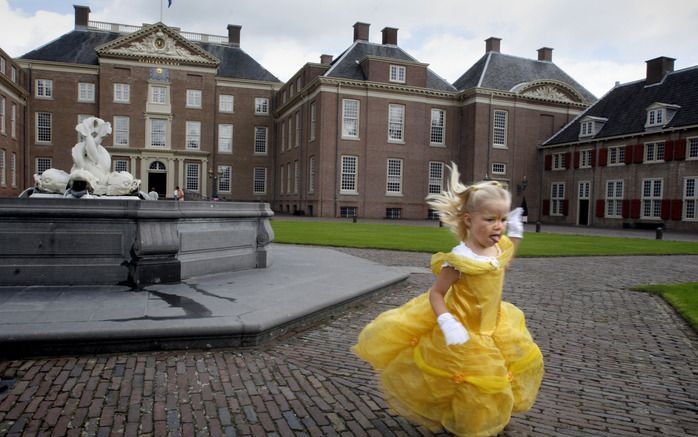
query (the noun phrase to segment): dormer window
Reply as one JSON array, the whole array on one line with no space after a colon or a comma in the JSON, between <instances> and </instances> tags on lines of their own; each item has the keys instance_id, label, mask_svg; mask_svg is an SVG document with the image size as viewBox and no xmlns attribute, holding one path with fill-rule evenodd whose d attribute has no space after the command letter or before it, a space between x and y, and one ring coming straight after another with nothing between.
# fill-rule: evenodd
<instances>
[{"instance_id":1,"label":"dormer window","mask_svg":"<svg viewBox=\"0 0 698 437\"><path fill-rule=\"evenodd\" d=\"M647 127L658 126L663 126L665 118L665 108L659 108L657 109L649 110L647 113L647 120L646 125Z\"/></svg>"},{"instance_id":2,"label":"dormer window","mask_svg":"<svg viewBox=\"0 0 698 437\"><path fill-rule=\"evenodd\" d=\"M666 126L671 120L680 107L677 105L668 104L656 102L646 108L646 118L645 127L646 129L655 128L660 128Z\"/></svg>"},{"instance_id":3,"label":"dormer window","mask_svg":"<svg viewBox=\"0 0 698 437\"><path fill-rule=\"evenodd\" d=\"M581 123L580 132L580 137L593 136L594 134L594 122L592 121L588 121Z\"/></svg>"},{"instance_id":4,"label":"dormer window","mask_svg":"<svg viewBox=\"0 0 698 437\"><path fill-rule=\"evenodd\" d=\"M406 66L390 65L390 82L394 82L405 83L406 73Z\"/></svg>"},{"instance_id":5,"label":"dormer window","mask_svg":"<svg viewBox=\"0 0 698 437\"><path fill-rule=\"evenodd\" d=\"M580 121L580 125L579 138L592 137L596 135L603 127L606 122L607 122L607 118L602 117L588 116L584 116Z\"/></svg>"}]
</instances>

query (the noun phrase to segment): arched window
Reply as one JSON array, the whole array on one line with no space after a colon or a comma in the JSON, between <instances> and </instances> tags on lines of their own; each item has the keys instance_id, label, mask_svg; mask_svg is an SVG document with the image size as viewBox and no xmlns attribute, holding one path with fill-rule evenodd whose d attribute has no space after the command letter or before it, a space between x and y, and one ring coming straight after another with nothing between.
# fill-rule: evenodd
<instances>
[{"instance_id":1,"label":"arched window","mask_svg":"<svg viewBox=\"0 0 698 437\"><path fill-rule=\"evenodd\" d=\"M155 161L151 163L149 168L150 170L159 171L166 171L166 167L162 162L158 161Z\"/></svg>"}]
</instances>

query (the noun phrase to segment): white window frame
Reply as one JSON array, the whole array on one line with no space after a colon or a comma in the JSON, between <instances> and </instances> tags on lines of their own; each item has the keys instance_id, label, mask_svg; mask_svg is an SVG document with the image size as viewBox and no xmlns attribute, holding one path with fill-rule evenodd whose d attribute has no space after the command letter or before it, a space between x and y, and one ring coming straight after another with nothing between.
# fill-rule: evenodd
<instances>
[{"instance_id":1,"label":"white window frame","mask_svg":"<svg viewBox=\"0 0 698 437\"><path fill-rule=\"evenodd\" d=\"M286 135L285 137L286 131L286 124L285 120L281 122L281 151L284 151L286 147Z\"/></svg>"},{"instance_id":2,"label":"white window frame","mask_svg":"<svg viewBox=\"0 0 698 437\"><path fill-rule=\"evenodd\" d=\"M645 127L655 127L662 126L666 123L667 117L666 108L655 108L647 111L647 115Z\"/></svg>"},{"instance_id":3,"label":"white window frame","mask_svg":"<svg viewBox=\"0 0 698 437\"><path fill-rule=\"evenodd\" d=\"M195 89L187 89L186 96L186 108L201 109L202 107L202 91Z\"/></svg>"},{"instance_id":4,"label":"white window frame","mask_svg":"<svg viewBox=\"0 0 698 437\"><path fill-rule=\"evenodd\" d=\"M439 194L443 191L444 171L445 163L438 161L430 161L428 165L428 181L427 194Z\"/></svg>"},{"instance_id":5,"label":"white window frame","mask_svg":"<svg viewBox=\"0 0 698 437\"><path fill-rule=\"evenodd\" d=\"M253 193L259 195L266 194L267 178L267 167L254 167L253 172Z\"/></svg>"},{"instance_id":6,"label":"white window frame","mask_svg":"<svg viewBox=\"0 0 698 437\"><path fill-rule=\"evenodd\" d=\"M432 108L431 113L430 145L435 146L445 146L445 137L446 129L445 131L446 119L446 111L442 109Z\"/></svg>"},{"instance_id":7,"label":"white window frame","mask_svg":"<svg viewBox=\"0 0 698 437\"><path fill-rule=\"evenodd\" d=\"M403 176L404 160L399 158L388 158L386 162L386 196L402 196L403 192Z\"/></svg>"},{"instance_id":8,"label":"white window frame","mask_svg":"<svg viewBox=\"0 0 698 437\"><path fill-rule=\"evenodd\" d=\"M168 120L163 118L151 118L150 121L150 139L149 146L155 148L167 148L168 126ZM161 125L162 129L156 130L156 125Z\"/></svg>"},{"instance_id":9,"label":"white window frame","mask_svg":"<svg viewBox=\"0 0 698 437\"><path fill-rule=\"evenodd\" d=\"M13 152L11 155L11 173L12 171L11 180L11 186L13 187L17 187L17 162L16 153Z\"/></svg>"},{"instance_id":10,"label":"white window frame","mask_svg":"<svg viewBox=\"0 0 698 437\"><path fill-rule=\"evenodd\" d=\"M113 83L113 103L122 103L126 104L130 103L130 84L124 83Z\"/></svg>"},{"instance_id":11,"label":"white window frame","mask_svg":"<svg viewBox=\"0 0 698 437\"><path fill-rule=\"evenodd\" d=\"M42 157L37 157L35 161L36 174L37 174L41 175L44 171L50 168L52 168L52 158Z\"/></svg>"},{"instance_id":12,"label":"white window frame","mask_svg":"<svg viewBox=\"0 0 698 437\"><path fill-rule=\"evenodd\" d=\"M289 161L286 166L287 173L286 176L286 182L287 194L291 194L292 192L292 171L291 164Z\"/></svg>"},{"instance_id":13,"label":"white window frame","mask_svg":"<svg viewBox=\"0 0 698 437\"><path fill-rule=\"evenodd\" d=\"M491 173L494 175L506 175L506 164L504 163L496 162L491 164Z\"/></svg>"},{"instance_id":14,"label":"white window frame","mask_svg":"<svg viewBox=\"0 0 698 437\"><path fill-rule=\"evenodd\" d=\"M299 190L300 180L300 176L299 161L295 159L294 164L293 193L298 195Z\"/></svg>"},{"instance_id":15,"label":"white window frame","mask_svg":"<svg viewBox=\"0 0 698 437\"><path fill-rule=\"evenodd\" d=\"M296 112L295 117L295 147L299 147L300 146L301 126L300 116L300 112Z\"/></svg>"},{"instance_id":16,"label":"white window frame","mask_svg":"<svg viewBox=\"0 0 698 437\"><path fill-rule=\"evenodd\" d=\"M388 122L387 139L389 143L405 143L405 114L406 110L405 105L399 104L388 104Z\"/></svg>"},{"instance_id":17,"label":"white window frame","mask_svg":"<svg viewBox=\"0 0 698 437\"><path fill-rule=\"evenodd\" d=\"M389 76L389 81L397 83L406 83L406 67L399 65L390 65Z\"/></svg>"},{"instance_id":18,"label":"white window frame","mask_svg":"<svg viewBox=\"0 0 698 437\"><path fill-rule=\"evenodd\" d=\"M566 154L564 153L554 153L556 154L552 154L552 170L564 170L566 169L566 165L565 158Z\"/></svg>"},{"instance_id":19,"label":"white window frame","mask_svg":"<svg viewBox=\"0 0 698 437\"><path fill-rule=\"evenodd\" d=\"M683 190L683 205L682 220L687 221L698 221L698 176L690 176L684 178Z\"/></svg>"},{"instance_id":20,"label":"white window frame","mask_svg":"<svg viewBox=\"0 0 698 437\"><path fill-rule=\"evenodd\" d=\"M11 136L13 139L16 138L17 129L17 107L16 103L13 102L11 105Z\"/></svg>"},{"instance_id":21,"label":"white window frame","mask_svg":"<svg viewBox=\"0 0 698 437\"><path fill-rule=\"evenodd\" d=\"M643 163L660 163L664 162L665 152L665 142L652 142L650 143L645 143L644 148L644 156Z\"/></svg>"},{"instance_id":22,"label":"white window frame","mask_svg":"<svg viewBox=\"0 0 698 437\"><path fill-rule=\"evenodd\" d=\"M234 129L233 124L218 124L218 153L233 154L233 135Z\"/></svg>"},{"instance_id":23,"label":"white window frame","mask_svg":"<svg viewBox=\"0 0 698 437\"><path fill-rule=\"evenodd\" d=\"M698 137L694 137L692 138L688 138L686 142L686 160L698 160Z\"/></svg>"},{"instance_id":24,"label":"white window frame","mask_svg":"<svg viewBox=\"0 0 698 437\"><path fill-rule=\"evenodd\" d=\"M607 180L606 187L605 209L604 216L607 218L622 218L622 206L624 198L624 180Z\"/></svg>"},{"instance_id":25,"label":"white window frame","mask_svg":"<svg viewBox=\"0 0 698 437\"><path fill-rule=\"evenodd\" d=\"M3 95L1 98L0 96L0 134L6 134L6 99Z\"/></svg>"},{"instance_id":26,"label":"white window frame","mask_svg":"<svg viewBox=\"0 0 698 437\"><path fill-rule=\"evenodd\" d=\"M310 126L309 141L314 141L316 137L317 112L316 111L316 102L311 102L310 107Z\"/></svg>"},{"instance_id":27,"label":"white window frame","mask_svg":"<svg viewBox=\"0 0 698 437\"><path fill-rule=\"evenodd\" d=\"M11 66L11 78L12 82L16 83L17 81L17 70L15 66Z\"/></svg>"},{"instance_id":28,"label":"white window frame","mask_svg":"<svg viewBox=\"0 0 698 437\"><path fill-rule=\"evenodd\" d=\"M565 182L556 182L551 184L551 193L550 216L563 216L563 206L565 198Z\"/></svg>"},{"instance_id":29,"label":"white window frame","mask_svg":"<svg viewBox=\"0 0 698 437\"><path fill-rule=\"evenodd\" d=\"M613 146L608 148L607 153L607 166L614 166L625 165L625 146Z\"/></svg>"},{"instance_id":30,"label":"white window frame","mask_svg":"<svg viewBox=\"0 0 698 437\"><path fill-rule=\"evenodd\" d=\"M595 132L594 133L595 122L593 121L585 121L580 123L580 130L579 137L586 137L593 136Z\"/></svg>"},{"instance_id":31,"label":"white window frame","mask_svg":"<svg viewBox=\"0 0 698 437\"><path fill-rule=\"evenodd\" d=\"M234 100L235 100L233 95L219 94L219 112L224 113L234 113Z\"/></svg>"},{"instance_id":32,"label":"white window frame","mask_svg":"<svg viewBox=\"0 0 698 437\"><path fill-rule=\"evenodd\" d=\"M195 163L189 162L191 163L185 163L185 187L187 191L199 192L200 188L201 163Z\"/></svg>"},{"instance_id":33,"label":"white window frame","mask_svg":"<svg viewBox=\"0 0 698 437\"><path fill-rule=\"evenodd\" d=\"M36 112L35 129L35 133L36 143L45 144L52 144L52 112L38 111ZM47 124L42 125L41 120L42 116L47 117Z\"/></svg>"},{"instance_id":34,"label":"white window frame","mask_svg":"<svg viewBox=\"0 0 698 437\"><path fill-rule=\"evenodd\" d=\"M308 166L308 193L310 194L314 193L315 189L315 159L314 155L309 157Z\"/></svg>"},{"instance_id":35,"label":"white window frame","mask_svg":"<svg viewBox=\"0 0 698 437\"><path fill-rule=\"evenodd\" d=\"M154 85L150 85L150 103L158 105L168 105L168 92L169 88L166 86Z\"/></svg>"},{"instance_id":36,"label":"white window frame","mask_svg":"<svg viewBox=\"0 0 698 437\"><path fill-rule=\"evenodd\" d=\"M284 194L284 172L285 164L281 164L280 167L279 179L280 185L280 193L283 194Z\"/></svg>"},{"instance_id":37,"label":"white window frame","mask_svg":"<svg viewBox=\"0 0 698 437\"><path fill-rule=\"evenodd\" d=\"M53 99L53 80L49 79L35 79L35 97L41 99Z\"/></svg>"},{"instance_id":38,"label":"white window frame","mask_svg":"<svg viewBox=\"0 0 698 437\"><path fill-rule=\"evenodd\" d=\"M95 84L86 82L78 82L78 96L77 98L78 102L95 102Z\"/></svg>"},{"instance_id":39,"label":"white window frame","mask_svg":"<svg viewBox=\"0 0 698 437\"><path fill-rule=\"evenodd\" d=\"M268 139L268 128L263 126L255 126L255 136L254 155L268 155L268 149L267 145Z\"/></svg>"},{"instance_id":40,"label":"white window frame","mask_svg":"<svg viewBox=\"0 0 698 437\"><path fill-rule=\"evenodd\" d=\"M255 114L258 115L265 115L269 114L269 99L264 97L256 97L255 100Z\"/></svg>"},{"instance_id":41,"label":"white window frame","mask_svg":"<svg viewBox=\"0 0 698 437\"><path fill-rule=\"evenodd\" d=\"M201 146L201 121L186 121L185 128L186 126L186 139L185 150L200 150Z\"/></svg>"},{"instance_id":42,"label":"white window frame","mask_svg":"<svg viewBox=\"0 0 698 437\"><path fill-rule=\"evenodd\" d=\"M113 127L114 134L114 138L113 143L114 147L128 147L130 143L129 139L130 133L130 117L126 116L113 116L114 129Z\"/></svg>"},{"instance_id":43,"label":"white window frame","mask_svg":"<svg viewBox=\"0 0 698 437\"><path fill-rule=\"evenodd\" d=\"M340 183L340 194L354 195L358 194L358 170L359 160L358 156L352 155L342 155L341 158Z\"/></svg>"},{"instance_id":44,"label":"white window frame","mask_svg":"<svg viewBox=\"0 0 698 437\"><path fill-rule=\"evenodd\" d=\"M641 218L646 219L661 219L661 206L663 191L663 178L646 178L642 180L641 195Z\"/></svg>"},{"instance_id":45,"label":"white window frame","mask_svg":"<svg viewBox=\"0 0 698 437\"><path fill-rule=\"evenodd\" d=\"M585 150L580 150L580 157L579 168L590 168L592 167L591 163L592 157L592 149L583 149Z\"/></svg>"},{"instance_id":46,"label":"white window frame","mask_svg":"<svg viewBox=\"0 0 698 437\"><path fill-rule=\"evenodd\" d=\"M1 57L0 58L0 73L5 74L6 74L6 62L5 58Z\"/></svg>"},{"instance_id":47,"label":"white window frame","mask_svg":"<svg viewBox=\"0 0 698 437\"><path fill-rule=\"evenodd\" d=\"M0 186L6 186L6 151L1 149L0 150Z\"/></svg>"},{"instance_id":48,"label":"white window frame","mask_svg":"<svg viewBox=\"0 0 698 437\"><path fill-rule=\"evenodd\" d=\"M113 162L113 167L114 167L113 171L117 172L124 171L128 172L129 170L129 160L125 159L114 159Z\"/></svg>"},{"instance_id":49,"label":"white window frame","mask_svg":"<svg viewBox=\"0 0 698 437\"><path fill-rule=\"evenodd\" d=\"M232 191L232 183L231 185L232 177L232 166L228 165L219 165L217 173L218 175L218 192L222 192L229 193Z\"/></svg>"},{"instance_id":50,"label":"white window frame","mask_svg":"<svg viewBox=\"0 0 698 437\"><path fill-rule=\"evenodd\" d=\"M492 127L492 144L493 148L507 148L508 140L508 112L504 110L493 110Z\"/></svg>"},{"instance_id":51,"label":"white window frame","mask_svg":"<svg viewBox=\"0 0 698 437\"><path fill-rule=\"evenodd\" d=\"M360 104L360 100L350 99L342 99L342 139L359 139L359 126Z\"/></svg>"}]
</instances>

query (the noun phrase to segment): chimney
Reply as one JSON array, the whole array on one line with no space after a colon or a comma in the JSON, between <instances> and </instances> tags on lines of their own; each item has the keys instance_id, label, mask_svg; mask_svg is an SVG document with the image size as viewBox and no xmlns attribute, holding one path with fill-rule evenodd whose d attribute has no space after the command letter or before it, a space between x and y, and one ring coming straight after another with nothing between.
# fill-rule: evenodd
<instances>
[{"instance_id":1,"label":"chimney","mask_svg":"<svg viewBox=\"0 0 698 437\"><path fill-rule=\"evenodd\" d=\"M663 80L663 79L666 74L674 71L674 58L664 57L660 57L646 61L647 66L646 81L646 85L657 83Z\"/></svg>"},{"instance_id":2,"label":"chimney","mask_svg":"<svg viewBox=\"0 0 698 437\"><path fill-rule=\"evenodd\" d=\"M369 30L370 24L360 22L356 22L353 27L354 27L354 41L360 40L365 41L369 41Z\"/></svg>"},{"instance_id":3,"label":"chimney","mask_svg":"<svg viewBox=\"0 0 698 437\"><path fill-rule=\"evenodd\" d=\"M485 40L486 44L486 53L490 52L494 52L499 53L500 51L500 46L501 38L491 37Z\"/></svg>"},{"instance_id":4,"label":"chimney","mask_svg":"<svg viewBox=\"0 0 698 437\"><path fill-rule=\"evenodd\" d=\"M241 25L234 25L230 24L227 26L228 32L228 42L229 46L236 47L240 47L240 41Z\"/></svg>"},{"instance_id":5,"label":"chimney","mask_svg":"<svg viewBox=\"0 0 698 437\"><path fill-rule=\"evenodd\" d=\"M331 63L333 59L333 55L324 54L320 56L320 60L321 64L326 65L332 64Z\"/></svg>"},{"instance_id":6,"label":"chimney","mask_svg":"<svg viewBox=\"0 0 698 437\"><path fill-rule=\"evenodd\" d=\"M552 53L553 49L548 47L543 47L537 50L538 54L538 60L541 61L552 62Z\"/></svg>"},{"instance_id":7,"label":"chimney","mask_svg":"<svg viewBox=\"0 0 698 437\"><path fill-rule=\"evenodd\" d=\"M88 25L90 10L89 6L84 6L74 5L75 17L75 29L87 29Z\"/></svg>"},{"instance_id":8,"label":"chimney","mask_svg":"<svg viewBox=\"0 0 698 437\"><path fill-rule=\"evenodd\" d=\"M384 45L388 44L389 45L397 45L397 36L398 30L397 28L385 27L382 31L382 44Z\"/></svg>"}]
</instances>

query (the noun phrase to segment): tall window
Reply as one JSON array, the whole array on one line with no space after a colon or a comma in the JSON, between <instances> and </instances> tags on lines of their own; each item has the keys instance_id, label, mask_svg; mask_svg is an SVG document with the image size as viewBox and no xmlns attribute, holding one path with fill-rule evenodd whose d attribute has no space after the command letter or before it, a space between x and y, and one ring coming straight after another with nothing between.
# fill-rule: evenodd
<instances>
[{"instance_id":1,"label":"tall window","mask_svg":"<svg viewBox=\"0 0 698 437\"><path fill-rule=\"evenodd\" d=\"M16 187L17 185L17 162L16 153L13 152L11 156L11 161L12 183L11 181L12 187Z\"/></svg>"},{"instance_id":2,"label":"tall window","mask_svg":"<svg viewBox=\"0 0 698 437\"><path fill-rule=\"evenodd\" d=\"M656 109L648 110L647 114L646 127L656 126L660 126L664 124L665 120L665 108L660 108Z\"/></svg>"},{"instance_id":3,"label":"tall window","mask_svg":"<svg viewBox=\"0 0 698 437\"><path fill-rule=\"evenodd\" d=\"M3 97L0 97L0 133L5 134L6 132L6 99L3 95Z\"/></svg>"},{"instance_id":4,"label":"tall window","mask_svg":"<svg viewBox=\"0 0 698 437\"><path fill-rule=\"evenodd\" d=\"M580 151L580 168L590 168L592 164L591 161L591 149L586 149L588 150L584 150Z\"/></svg>"},{"instance_id":5,"label":"tall window","mask_svg":"<svg viewBox=\"0 0 698 437\"><path fill-rule=\"evenodd\" d=\"M310 106L310 136L309 141L311 141L315 140L316 122L317 122L316 117L317 116L316 111L316 103L312 102Z\"/></svg>"},{"instance_id":6,"label":"tall window","mask_svg":"<svg viewBox=\"0 0 698 437\"><path fill-rule=\"evenodd\" d=\"M431 109L431 126L430 143L433 145L444 145L445 116L445 111L440 109Z\"/></svg>"},{"instance_id":7,"label":"tall window","mask_svg":"<svg viewBox=\"0 0 698 437\"><path fill-rule=\"evenodd\" d=\"M128 116L114 116L114 146L129 146L129 134L130 120Z\"/></svg>"},{"instance_id":8,"label":"tall window","mask_svg":"<svg viewBox=\"0 0 698 437\"><path fill-rule=\"evenodd\" d=\"M46 112L36 112L36 138L37 142L44 143L52 143L52 113Z\"/></svg>"},{"instance_id":9,"label":"tall window","mask_svg":"<svg viewBox=\"0 0 698 437\"><path fill-rule=\"evenodd\" d=\"M622 205L624 193L624 182L621 180L609 180L607 183L607 187L605 207L605 216L609 218L622 218Z\"/></svg>"},{"instance_id":10,"label":"tall window","mask_svg":"<svg viewBox=\"0 0 698 437\"><path fill-rule=\"evenodd\" d=\"M688 150L687 159L698 159L698 138L690 138L688 141Z\"/></svg>"},{"instance_id":11,"label":"tall window","mask_svg":"<svg viewBox=\"0 0 698 437\"><path fill-rule=\"evenodd\" d=\"M563 206L565 194L565 183L552 183L551 202L551 215L563 215Z\"/></svg>"},{"instance_id":12,"label":"tall window","mask_svg":"<svg viewBox=\"0 0 698 437\"><path fill-rule=\"evenodd\" d=\"M199 192L199 182L200 168L200 164L196 163L187 163L185 166L186 176L185 174L186 181L185 188L189 191Z\"/></svg>"},{"instance_id":13,"label":"tall window","mask_svg":"<svg viewBox=\"0 0 698 437\"><path fill-rule=\"evenodd\" d=\"M218 124L218 149L220 153L232 153L233 149L233 124Z\"/></svg>"},{"instance_id":14,"label":"tall window","mask_svg":"<svg viewBox=\"0 0 698 437\"><path fill-rule=\"evenodd\" d=\"M389 116L388 137L388 141L395 141L400 142L404 141L404 125L405 109L404 105L389 104Z\"/></svg>"},{"instance_id":15,"label":"tall window","mask_svg":"<svg viewBox=\"0 0 698 437\"><path fill-rule=\"evenodd\" d=\"M231 192L231 166L227 165L218 165L218 192Z\"/></svg>"},{"instance_id":16,"label":"tall window","mask_svg":"<svg viewBox=\"0 0 698 437\"><path fill-rule=\"evenodd\" d=\"M287 188L287 194L288 194L292 193L292 174L291 163L289 162L286 167L287 171L287 181L286 179L287 184L286 186Z\"/></svg>"},{"instance_id":17,"label":"tall window","mask_svg":"<svg viewBox=\"0 0 698 437\"><path fill-rule=\"evenodd\" d=\"M6 184L6 151L4 150L0 150L0 186L5 186Z\"/></svg>"},{"instance_id":18,"label":"tall window","mask_svg":"<svg viewBox=\"0 0 698 437\"><path fill-rule=\"evenodd\" d=\"M406 76L406 66L390 65L390 76L389 80L392 82L404 83Z\"/></svg>"},{"instance_id":19,"label":"tall window","mask_svg":"<svg viewBox=\"0 0 698 437\"><path fill-rule=\"evenodd\" d=\"M37 79L35 82L36 87L35 88L35 93L36 97L41 98L53 98L53 81L48 79Z\"/></svg>"},{"instance_id":20,"label":"tall window","mask_svg":"<svg viewBox=\"0 0 698 437\"><path fill-rule=\"evenodd\" d=\"M562 170L566 168L565 155L565 153L557 153L552 155L552 169L555 170Z\"/></svg>"},{"instance_id":21,"label":"tall window","mask_svg":"<svg viewBox=\"0 0 698 437\"><path fill-rule=\"evenodd\" d=\"M154 118L155 119L151 119L151 147L166 147L167 129L167 120Z\"/></svg>"},{"instance_id":22,"label":"tall window","mask_svg":"<svg viewBox=\"0 0 698 437\"><path fill-rule=\"evenodd\" d=\"M234 112L234 96L232 95L219 95L219 111L222 112L230 113Z\"/></svg>"},{"instance_id":23,"label":"tall window","mask_svg":"<svg viewBox=\"0 0 698 437\"><path fill-rule=\"evenodd\" d=\"M440 193L443 189L444 163L442 162L429 162L429 167L428 194L436 194Z\"/></svg>"},{"instance_id":24,"label":"tall window","mask_svg":"<svg viewBox=\"0 0 698 437\"><path fill-rule=\"evenodd\" d=\"M664 162L664 147L665 147L664 143L646 143L645 146L645 151L644 162Z\"/></svg>"},{"instance_id":25,"label":"tall window","mask_svg":"<svg viewBox=\"0 0 698 437\"><path fill-rule=\"evenodd\" d=\"M292 126L293 128L291 116L289 118L287 123L288 127L288 149L290 150L293 146L293 131Z\"/></svg>"},{"instance_id":26,"label":"tall window","mask_svg":"<svg viewBox=\"0 0 698 437\"><path fill-rule=\"evenodd\" d=\"M151 86L151 103L164 105L167 104L167 100L168 88L163 86Z\"/></svg>"},{"instance_id":27,"label":"tall window","mask_svg":"<svg viewBox=\"0 0 698 437\"><path fill-rule=\"evenodd\" d=\"M299 147L300 145L300 136L301 132L300 119L300 114L298 111L295 115L295 147Z\"/></svg>"},{"instance_id":28,"label":"tall window","mask_svg":"<svg viewBox=\"0 0 698 437\"><path fill-rule=\"evenodd\" d=\"M585 121L580 124L580 137L589 136L593 135L594 133L594 121Z\"/></svg>"},{"instance_id":29,"label":"tall window","mask_svg":"<svg viewBox=\"0 0 698 437\"><path fill-rule=\"evenodd\" d=\"M642 187L642 218L661 218L662 183L662 179L658 178L653 178L649 179L644 179Z\"/></svg>"},{"instance_id":30,"label":"tall window","mask_svg":"<svg viewBox=\"0 0 698 437\"><path fill-rule=\"evenodd\" d=\"M387 159L387 166L386 191L387 194L402 194L402 181L403 159Z\"/></svg>"},{"instance_id":31,"label":"tall window","mask_svg":"<svg viewBox=\"0 0 698 437\"><path fill-rule=\"evenodd\" d=\"M6 63L5 59L6 58L0 57L0 73L5 74L6 74L5 67L6 69Z\"/></svg>"},{"instance_id":32,"label":"tall window","mask_svg":"<svg viewBox=\"0 0 698 437\"><path fill-rule=\"evenodd\" d=\"M283 163L280 167L280 174L279 178L280 188L280 193L283 194L284 192L284 165Z\"/></svg>"},{"instance_id":33,"label":"tall window","mask_svg":"<svg viewBox=\"0 0 698 437\"><path fill-rule=\"evenodd\" d=\"M359 120L359 101L357 100L343 99L343 116L342 137L351 138L358 138Z\"/></svg>"},{"instance_id":34,"label":"tall window","mask_svg":"<svg viewBox=\"0 0 698 437\"><path fill-rule=\"evenodd\" d=\"M11 136L12 138L16 138L17 126L17 105L14 103L12 103L11 108Z\"/></svg>"},{"instance_id":35,"label":"tall window","mask_svg":"<svg viewBox=\"0 0 698 437\"><path fill-rule=\"evenodd\" d=\"M268 127L255 127L255 154L267 154L267 147Z\"/></svg>"},{"instance_id":36,"label":"tall window","mask_svg":"<svg viewBox=\"0 0 698 437\"><path fill-rule=\"evenodd\" d=\"M357 184L358 156L349 156L345 155L341 157L341 179L340 192L346 194L353 194L357 193Z\"/></svg>"},{"instance_id":37,"label":"tall window","mask_svg":"<svg viewBox=\"0 0 698 437\"><path fill-rule=\"evenodd\" d=\"M78 85L78 102L95 102L95 83L87 83L80 82Z\"/></svg>"},{"instance_id":38,"label":"tall window","mask_svg":"<svg viewBox=\"0 0 698 437\"><path fill-rule=\"evenodd\" d=\"M493 147L507 148L507 111L495 110L493 114Z\"/></svg>"},{"instance_id":39,"label":"tall window","mask_svg":"<svg viewBox=\"0 0 698 437\"><path fill-rule=\"evenodd\" d=\"M266 194L267 172L267 168L263 167L254 167L253 186L253 190L254 194Z\"/></svg>"},{"instance_id":40,"label":"tall window","mask_svg":"<svg viewBox=\"0 0 698 437\"><path fill-rule=\"evenodd\" d=\"M114 102L119 103L130 103L130 85L122 83L114 83Z\"/></svg>"},{"instance_id":41,"label":"tall window","mask_svg":"<svg viewBox=\"0 0 698 437\"><path fill-rule=\"evenodd\" d=\"M698 177L688 177L684 179L684 194L683 198L684 210L684 214L683 216L684 220L697 220L698 216L696 212L696 207L698 200L698 190L696 190L696 186L698 179Z\"/></svg>"},{"instance_id":42,"label":"tall window","mask_svg":"<svg viewBox=\"0 0 698 437\"><path fill-rule=\"evenodd\" d=\"M269 112L269 99L267 98L255 98L255 114L268 114Z\"/></svg>"},{"instance_id":43,"label":"tall window","mask_svg":"<svg viewBox=\"0 0 698 437\"><path fill-rule=\"evenodd\" d=\"M299 188L300 176L299 165L299 161L295 159L294 164L294 181L293 190L294 194L298 194Z\"/></svg>"},{"instance_id":44,"label":"tall window","mask_svg":"<svg viewBox=\"0 0 698 437\"><path fill-rule=\"evenodd\" d=\"M52 159L50 158L38 157L40 158L36 158L36 173L40 175L46 170L47 170L52 167Z\"/></svg>"},{"instance_id":45,"label":"tall window","mask_svg":"<svg viewBox=\"0 0 698 437\"><path fill-rule=\"evenodd\" d=\"M315 189L315 158L316 157L312 156L309 158L308 167L308 193L314 193Z\"/></svg>"},{"instance_id":46,"label":"tall window","mask_svg":"<svg viewBox=\"0 0 698 437\"><path fill-rule=\"evenodd\" d=\"M202 90L187 90L186 101L186 107L191 108L202 108Z\"/></svg>"},{"instance_id":47,"label":"tall window","mask_svg":"<svg viewBox=\"0 0 698 437\"><path fill-rule=\"evenodd\" d=\"M12 66L11 69L11 78L12 82L17 82L17 70L15 66Z\"/></svg>"},{"instance_id":48,"label":"tall window","mask_svg":"<svg viewBox=\"0 0 698 437\"><path fill-rule=\"evenodd\" d=\"M200 149L201 127L201 121L186 121L186 148L190 150L196 150Z\"/></svg>"},{"instance_id":49,"label":"tall window","mask_svg":"<svg viewBox=\"0 0 698 437\"><path fill-rule=\"evenodd\" d=\"M620 146L616 147L608 147L608 165L623 165L625 162L625 146Z\"/></svg>"}]
</instances>

